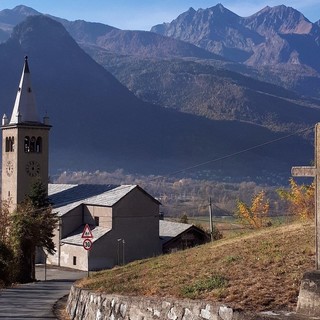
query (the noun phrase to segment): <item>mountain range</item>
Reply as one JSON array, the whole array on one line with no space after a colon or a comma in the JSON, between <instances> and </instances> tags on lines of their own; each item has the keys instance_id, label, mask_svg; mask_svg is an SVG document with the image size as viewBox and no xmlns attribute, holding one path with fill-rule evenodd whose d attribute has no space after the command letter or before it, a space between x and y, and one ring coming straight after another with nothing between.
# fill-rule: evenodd
<instances>
[{"instance_id":1,"label":"mountain range","mask_svg":"<svg viewBox=\"0 0 320 320\"><path fill-rule=\"evenodd\" d=\"M13 104L24 55L28 54L38 105L43 113L47 111L53 125L52 136L51 173L71 169L91 170L123 168L127 170L147 174L166 174L211 159L217 159L283 136L285 132L291 132L311 126L320 119L319 102L315 87L310 89L308 98L301 88L308 82L316 83L319 77L315 62L293 65L291 72L296 68L305 70L299 81L292 80L292 87L281 87L277 77L278 64L274 63L267 74L250 62L251 56L242 61L230 60L231 45L223 51L230 53L224 55L196 42L190 32L189 42L181 36L164 34L170 29L170 24L153 27L152 32L140 31L126 31L102 24L79 21L71 22L60 18L42 15L30 8L21 6L0 12L0 59L0 75L3 85L0 89L3 111L9 114ZM276 183L290 176L290 166L309 162L312 157L312 146L308 137L292 136L285 140L220 161L211 162L197 170L188 172L198 178L237 179L252 179ZM217 22L243 26L238 30L263 44L263 35L253 20L244 23L241 18L219 5L207 11L219 10L222 20ZM308 29L308 38L317 33L318 24L301 24L279 24L278 29L304 32ZM270 26L264 37L270 39L272 31ZM189 9L189 15L195 16L200 12ZM292 65L292 59L280 64ZM186 12L176 19L187 18ZM244 46L240 56L247 50Z\"/></svg>"}]
</instances>

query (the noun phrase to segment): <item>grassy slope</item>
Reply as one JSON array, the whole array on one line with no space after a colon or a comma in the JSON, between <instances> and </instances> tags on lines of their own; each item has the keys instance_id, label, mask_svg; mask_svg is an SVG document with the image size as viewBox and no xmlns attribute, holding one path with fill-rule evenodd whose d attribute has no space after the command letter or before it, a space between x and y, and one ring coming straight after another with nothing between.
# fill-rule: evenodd
<instances>
[{"instance_id":1,"label":"grassy slope","mask_svg":"<svg viewBox=\"0 0 320 320\"><path fill-rule=\"evenodd\" d=\"M204 299L214 301L222 301L231 306L249 311L276 310L283 309L290 310L295 306L297 299L300 282L303 272L314 268L314 225L297 223L289 225L259 231L249 234L218 241L177 253L139 261L109 270L95 273L89 279L85 279L80 282L80 286L110 293L116 293L128 295L171 296L181 298Z\"/></svg>"}]
</instances>

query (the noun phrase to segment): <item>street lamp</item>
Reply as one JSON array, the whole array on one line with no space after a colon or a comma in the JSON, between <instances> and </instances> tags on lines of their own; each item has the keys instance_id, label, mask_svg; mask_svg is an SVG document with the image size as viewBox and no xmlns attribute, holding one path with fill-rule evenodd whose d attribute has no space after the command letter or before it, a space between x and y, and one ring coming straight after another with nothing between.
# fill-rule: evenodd
<instances>
[{"instance_id":1,"label":"street lamp","mask_svg":"<svg viewBox=\"0 0 320 320\"><path fill-rule=\"evenodd\" d=\"M123 255L122 263L124 266L125 262L125 241L123 238L122 242L123 246L123 253L122 251Z\"/></svg>"},{"instance_id":2,"label":"street lamp","mask_svg":"<svg viewBox=\"0 0 320 320\"><path fill-rule=\"evenodd\" d=\"M118 239L117 240L117 261L118 259L117 264L120 265L120 246L122 239L120 238Z\"/></svg>"}]
</instances>

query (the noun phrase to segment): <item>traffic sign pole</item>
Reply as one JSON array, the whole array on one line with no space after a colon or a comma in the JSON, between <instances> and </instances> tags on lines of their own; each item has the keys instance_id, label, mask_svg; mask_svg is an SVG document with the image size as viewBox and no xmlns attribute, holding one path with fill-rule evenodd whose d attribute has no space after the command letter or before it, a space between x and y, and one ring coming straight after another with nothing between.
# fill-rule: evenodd
<instances>
[{"instance_id":1,"label":"traffic sign pole","mask_svg":"<svg viewBox=\"0 0 320 320\"><path fill-rule=\"evenodd\" d=\"M90 251L92 248L93 242L89 239L93 239L93 235L90 228L88 224L86 224L83 231L81 238L85 239L84 240L83 243L83 247L87 252L87 273L88 271L87 275L89 278L89 257Z\"/></svg>"}]
</instances>

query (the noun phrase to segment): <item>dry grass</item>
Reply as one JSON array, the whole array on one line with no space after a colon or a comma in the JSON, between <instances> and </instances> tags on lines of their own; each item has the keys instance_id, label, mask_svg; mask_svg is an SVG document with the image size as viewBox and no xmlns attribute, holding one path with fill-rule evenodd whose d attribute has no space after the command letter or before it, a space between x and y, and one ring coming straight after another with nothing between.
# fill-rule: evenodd
<instances>
[{"instance_id":1,"label":"dry grass","mask_svg":"<svg viewBox=\"0 0 320 320\"><path fill-rule=\"evenodd\" d=\"M56 318L60 320L69 320L71 319L67 313L66 308L67 301L68 297L68 295L66 295L58 300L54 305L53 308L53 312Z\"/></svg>"},{"instance_id":2,"label":"dry grass","mask_svg":"<svg viewBox=\"0 0 320 320\"><path fill-rule=\"evenodd\" d=\"M304 272L314 268L314 226L298 223L274 228L270 228L234 238L225 239L173 254L160 256L155 258L139 261L107 271L98 272L79 282L80 286L108 293L115 293L128 295L169 296L181 298L204 299L215 301L222 301L231 306L241 309L258 311L267 310L291 309L296 305L300 281Z\"/></svg>"}]
</instances>

